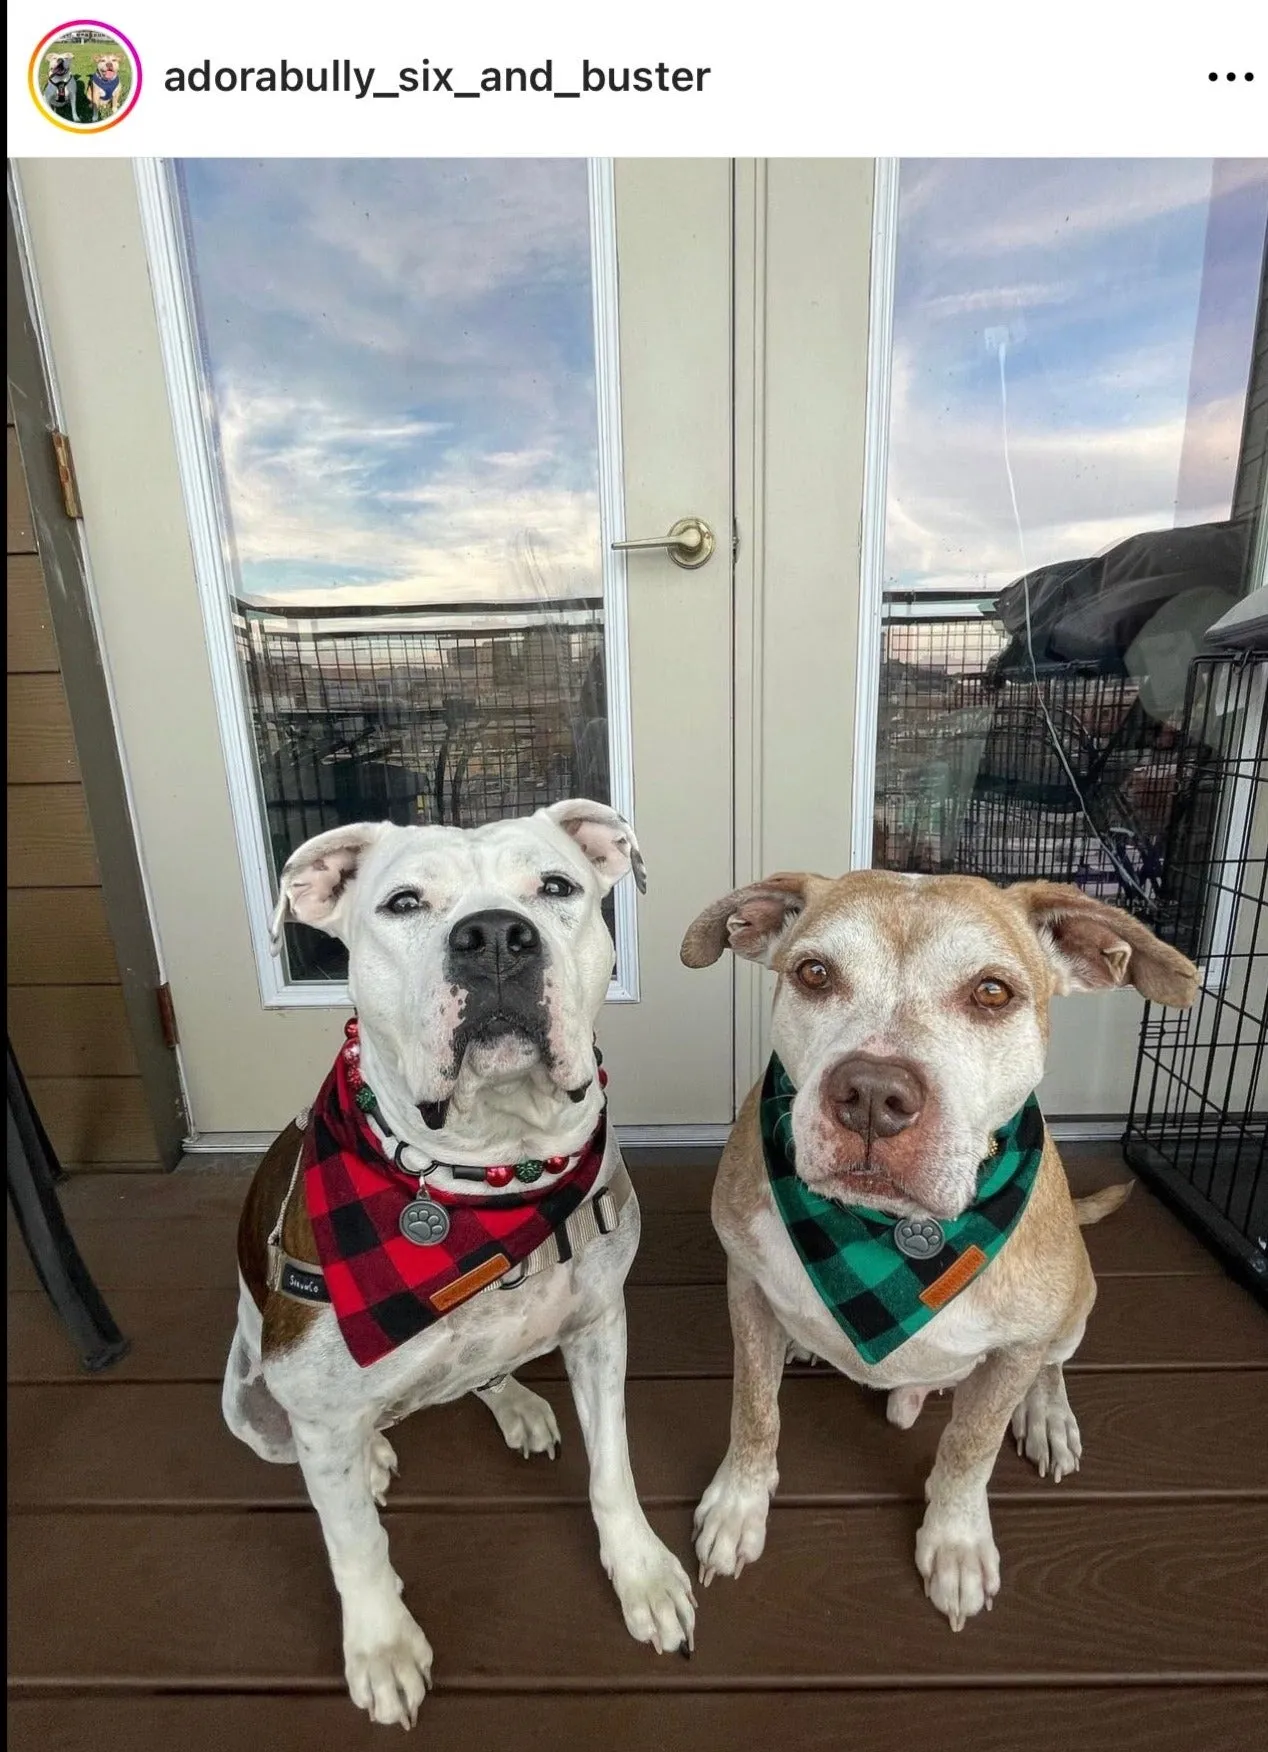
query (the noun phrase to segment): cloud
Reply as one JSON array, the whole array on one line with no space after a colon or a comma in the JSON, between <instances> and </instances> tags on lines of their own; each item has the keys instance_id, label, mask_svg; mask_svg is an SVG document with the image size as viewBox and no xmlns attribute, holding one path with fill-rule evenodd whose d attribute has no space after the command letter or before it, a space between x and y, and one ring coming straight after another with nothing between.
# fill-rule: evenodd
<instances>
[{"instance_id":1,"label":"cloud","mask_svg":"<svg viewBox=\"0 0 1268 1752\"><path fill-rule=\"evenodd\" d=\"M582 594L598 589L597 450L586 168L583 160L191 162L183 173L205 350L214 396L233 543L245 590L251 593L357 587L394 599L488 599L520 588L514 555L531 536L555 593Z\"/></svg>"},{"instance_id":2,"label":"cloud","mask_svg":"<svg viewBox=\"0 0 1268 1752\"><path fill-rule=\"evenodd\" d=\"M1241 407L1227 402L1202 411L1194 422L1180 417L1152 425L1013 432L1008 446L1022 526L1019 537L1010 493L1001 426L996 422L942 422L935 431L912 425L890 455L885 578L930 587L934 577L958 579L986 591L1001 588L1027 566L1091 555L1143 529L1171 527L1175 521L1177 484L1182 452L1192 459L1194 495L1185 522L1227 517Z\"/></svg>"},{"instance_id":3,"label":"cloud","mask_svg":"<svg viewBox=\"0 0 1268 1752\"><path fill-rule=\"evenodd\" d=\"M342 600L353 583L375 600L470 601L524 593L517 555L528 539L540 553L543 589L553 595L595 594L599 586L597 493L551 482L552 455L538 451L485 455L469 449L437 450L426 472L407 485L383 485L402 479L394 457L385 465L382 438L368 445L358 424L318 400L300 404L232 395L221 410L220 435L226 475L231 484L235 546L245 592L252 598L275 600L279 592L339 587ZM409 441L397 428L391 428L392 443Z\"/></svg>"},{"instance_id":4,"label":"cloud","mask_svg":"<svg viewBox=\"0 0 1268 1752\"><path fill-rule=\"evenodd\" d=\"M952 586L992 594L1029 566L1095 554L1135 532L1227 517L1236 470L1268 204L1268 163L1189 161L943 161L903 166L891 402L885 581L905 587ZM999 358L985 338L991 326L1007 326L1010 338L1001 387ZM1207 225L1213 185L1238 222ZM1015 483L1020 534L1010 491L1008 463Z\"/></svg>"}]
</instances>

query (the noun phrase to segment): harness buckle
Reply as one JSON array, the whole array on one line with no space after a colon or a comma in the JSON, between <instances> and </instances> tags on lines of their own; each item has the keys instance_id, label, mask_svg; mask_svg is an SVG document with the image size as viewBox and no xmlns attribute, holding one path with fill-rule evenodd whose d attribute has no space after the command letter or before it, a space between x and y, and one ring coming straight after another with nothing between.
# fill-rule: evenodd
<instances>
[{"instance_id":1,"label":"harness buckle","mask_svg":"<svg viewBox=\"0 0 1268 1752\"><path fill-rule=\"evenodd\" d=\"M610 1189L605 1187L592 1201L597 1226L601 1235L609 1235L619 1226L620 1213Z\"/></svg>"},{"instance_id":2,"label":"harness buckle","mask_svg":"<svg viewBox=\"0 0 1268 1752\"><path fill-rule=\"evenodd\" d=\"M522 1283L525 1275L524 1261L521 1261L498 1279L498 1288L503 1290L516 1288Z\"/></svg>"}]
</instances>

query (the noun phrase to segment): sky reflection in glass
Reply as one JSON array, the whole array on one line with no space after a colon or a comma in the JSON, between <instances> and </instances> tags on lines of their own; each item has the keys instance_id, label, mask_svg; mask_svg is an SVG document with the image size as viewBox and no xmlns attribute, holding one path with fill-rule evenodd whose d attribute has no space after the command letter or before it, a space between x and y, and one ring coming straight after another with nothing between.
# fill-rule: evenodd
<instances>
[{"instance_id":1,"label":"sky reflection in glass","mask_svg":"<svg viewBox=\"0 0 1268 1752\"><path fill-rule=\"evenodd\" d=\"M587 171L585 160L188 160L180 167L205 358L213 399L232 539L242 592L254 602L438 604L601 593L597 444Z\"/></svg>"},{"instance_id":2,"label":"sky reflection in glass","mask_svg":"<svg viewBox=\"0 0 1268 1752\"><path fill-rule=\"evenodd\" d=\"M1010 451L1028 566L1092 555L1133 534L1228 517L1238 456L1268 210L1268 160L904 160L901 168L888 489L885 583L898 588L949 587L995 594L1024 570L1005 467L998 341L1005 337Z\"/></svg>"}]
</instances>

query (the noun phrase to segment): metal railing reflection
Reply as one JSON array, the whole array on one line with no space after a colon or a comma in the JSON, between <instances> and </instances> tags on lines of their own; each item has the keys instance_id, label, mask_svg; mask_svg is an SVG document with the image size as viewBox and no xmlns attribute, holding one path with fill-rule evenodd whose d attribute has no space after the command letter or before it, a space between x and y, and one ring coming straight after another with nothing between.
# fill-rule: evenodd
<instances>
[{"instance_id":1,"label":"metal railing reflection","mask_svg":"<svg viewBox=\"0 0 1268 1752\"><path fill-rule=\"evenodd\" d=\"M237 597L232 604L233 625L256 752L261 799L275 868L309 835L352 821L370 819L467 827L523 814L572 794L608 800L609 772L602 600L586 598L536 603L324 608L264 606ZM290 945L292 977L335 977L339 954L295 933Z\"/></svg>"},{"instance_id":2,"label":"metal railing reflection","mask_svg":"<svg viewBox=\"0 0 1268 1752\"><path fill-rule=\"evenodd\" d=\"M915 591L886 593L882 640L873 859L876 866L910 871L970 873L1000 882L1039 877L1070 883L1149 917L1154 911L1162 872L1162 853L1176 778L1181 731L1149 713L1134 679L1095 663L1020 662L991 597Z\"/></svg>"}]
</instances>

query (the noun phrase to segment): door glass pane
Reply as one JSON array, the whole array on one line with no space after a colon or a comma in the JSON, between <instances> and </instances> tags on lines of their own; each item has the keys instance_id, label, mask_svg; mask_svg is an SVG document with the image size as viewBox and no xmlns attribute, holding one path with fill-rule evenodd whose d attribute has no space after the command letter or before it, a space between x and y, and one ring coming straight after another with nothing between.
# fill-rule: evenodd
<instances>
[{"instance_id":1,"label":"door glass pane","mask_svg":"<svg viewBox=\"0 0 1268 1752\"><path fill-rule=\"evenodd\" d=\"M1262 574L1264 474L1268 423L1268 308L1264 293L1268 161L904 161L900 169L874 860L885 868L966 871L1001 881L1046 875L1154 915L1178 768L1188 665L1208 629Z\"/></svg>"},{"instance_id":2,"label":"door glass pane","mask_svg":"<svg viewBox=\"0 0 1268 1752\"><path fill-rule=\"evenodd\" d=\"M216 439L235 640L256 754L260 813L274 872L310 834L361 818L473 826L576 794L610 800L591 196L586 160L184 161L178 180L209 412ZM301 926L287 927L291 981L331 981L347 971L343 945Z\"/></svg>"}]
</instances>

